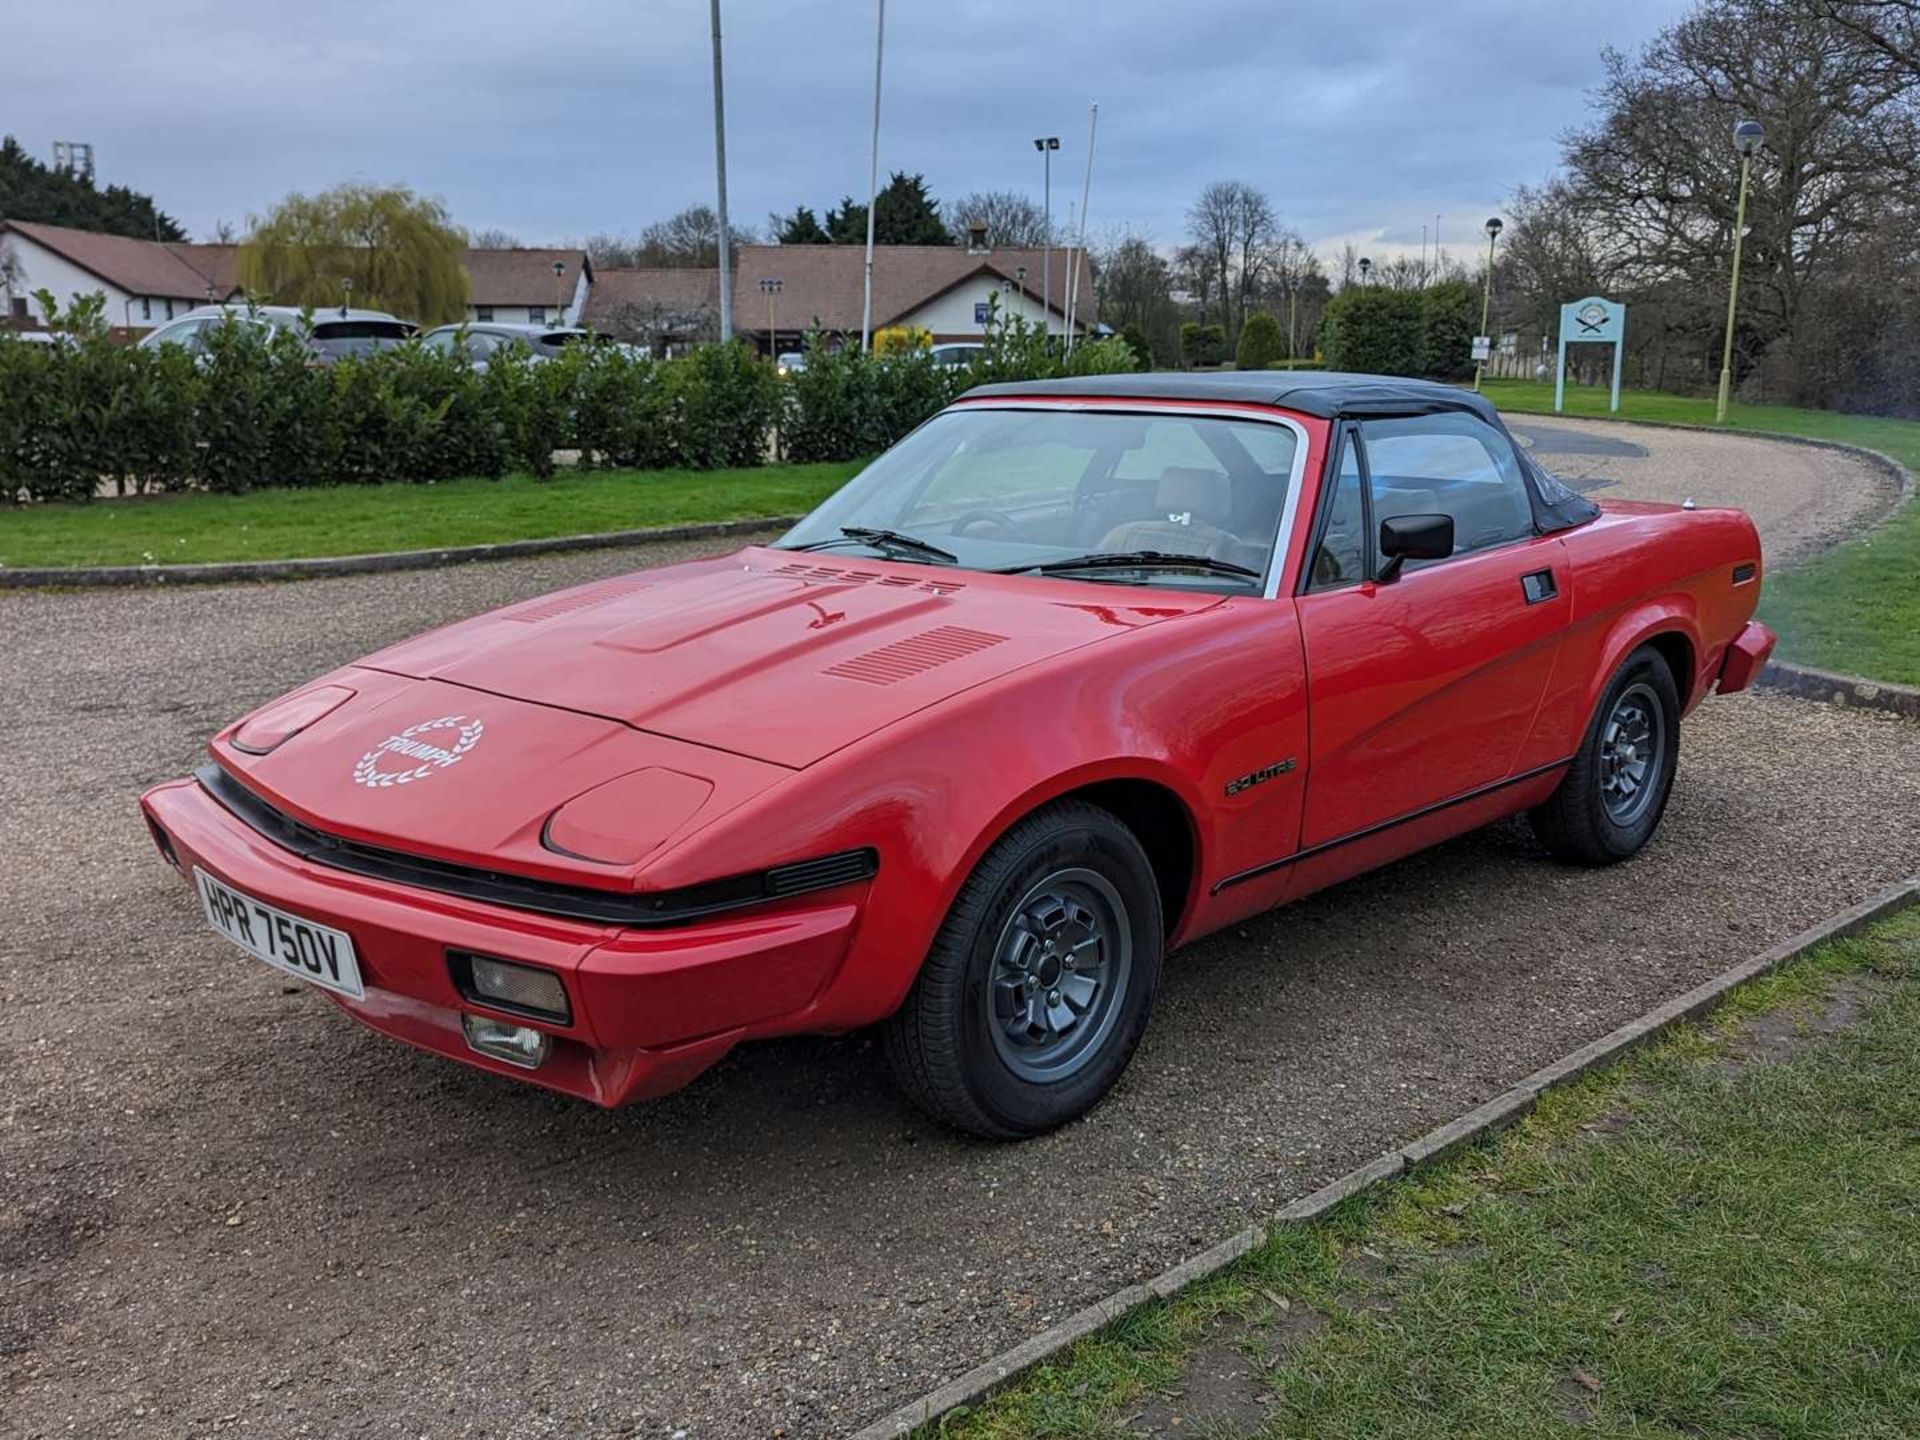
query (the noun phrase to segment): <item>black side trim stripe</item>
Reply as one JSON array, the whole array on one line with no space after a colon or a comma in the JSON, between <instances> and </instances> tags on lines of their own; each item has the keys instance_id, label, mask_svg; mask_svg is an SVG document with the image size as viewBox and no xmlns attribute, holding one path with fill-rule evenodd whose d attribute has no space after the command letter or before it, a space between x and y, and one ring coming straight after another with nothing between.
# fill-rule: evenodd
<instances>
[{"instance_id":1,"label":"black side trim stripe","mask_svg":"<svg viewBox=\"0 0 1920 1440\"><path fill-rule=\"evenodd\" d=\"M1223 878L1212 885L1210 893L1214 894L1329 851L1367 838L1564 768L1572 763L1573 757L1567 757L1491 783L1365 828L1321 843Z\"/></svg>"},{"instance_id":2,"label":"black side trim stripe","mask_svg":"<svg viewBox=\"0 0 1920 1440\"><path fill-rule=\"evenodd\" d=\"M196 770L196 779L218 803L265 838L303 858L346 872L516 909L632 928L660 928L873 877L879 869L877 851L868 848L840 852L672 891L628 893L569 885L445 862L343 839L309 826L278 810L215 763Z\"/></svg>"}]
</instances>

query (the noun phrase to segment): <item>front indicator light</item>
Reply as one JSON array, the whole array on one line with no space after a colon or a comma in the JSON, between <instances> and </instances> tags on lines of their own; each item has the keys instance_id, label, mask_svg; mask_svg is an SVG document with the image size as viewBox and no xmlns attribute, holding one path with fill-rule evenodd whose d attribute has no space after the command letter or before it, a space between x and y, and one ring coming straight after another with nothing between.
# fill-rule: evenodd
<instances>
[{"instance_id":1,"label":"front indicator light","mask_svg":"<svg viewBox=\"0 0 1920 1440\"><path fill-rule=\"evenodd\" d=\"M552 971L480 955L456 952L449 956L458 987L468 999L563 1024L570 1024L570 1005L560 977Z\"/></svg>"},{"instance_id":2,"label":"front indicator light","mask_svg":"<svg viewBox=\"0 0 1920 1440\"><path fill-rule=\"evenodd\" d=\"M539 1068L551 1051L551 1038L539 1030L466 1013L462 1018L467 1044L476 1052L512 1065L529 1069Z\"/></svg>"}]
</instances>

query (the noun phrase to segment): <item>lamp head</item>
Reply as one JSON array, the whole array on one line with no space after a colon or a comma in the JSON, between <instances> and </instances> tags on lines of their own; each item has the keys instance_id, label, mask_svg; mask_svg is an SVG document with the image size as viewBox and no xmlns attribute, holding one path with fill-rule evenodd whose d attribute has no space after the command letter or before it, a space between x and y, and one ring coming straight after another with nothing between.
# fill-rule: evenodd
<instances>
[{"instance_id":1,"label":"lamp head","mask_svg":"<svg viewBox=\"0 0 1920 1440\"><path fill-rule=\"evenodd\" d=\"M1490 217L1485 223L1485 232L1492 238L1497 238L1504 228L1502 220L1498 217Z\"/></svg>"},{"instance_id":2,"label":"lamp head","mask_svg":"<svg viewBox=\"0 0 1920 1440\"><path fill-rule=\"evenodd\" d=\"M1734 145L1742 156L1751 156L1763 142L1765 137L1764 127L1758 120L1746 119L1737 123L1733 130Z\"/></svg>"}]
</instances>

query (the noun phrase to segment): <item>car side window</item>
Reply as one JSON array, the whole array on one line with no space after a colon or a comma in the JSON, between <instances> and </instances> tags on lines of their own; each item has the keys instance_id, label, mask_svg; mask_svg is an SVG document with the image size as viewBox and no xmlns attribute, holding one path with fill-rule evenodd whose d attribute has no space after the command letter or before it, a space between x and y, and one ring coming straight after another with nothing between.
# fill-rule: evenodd
<instances>
[{"instance_id":1,"label":"car side window","mask_svg":"<svg viewBox=\"0 0 1920 1440\"><path fill-rule=\"evenodd\" d=\"M1370 482L1374 525L1396 515L1447 514L1454 520L1456 556L1533 536L1533 511L1519 463L1510 444L1498 430L1474 416L1456 411L1421 416L1363 421L1360 428ZM1442 561L1412 562L1409 569Z\"/></svg>"},{"instance_id":2,"label":"car side window","mask_svg":"<svg viewBox=\"0 0 1920 1440\"><path fill-rule=\"evenodd\" d=\"M1364 511L1357 446L1350 442L1343 445L1340 464L1327 505L1327 519L1310 573L1309 591L1338 588L1365 579L1367 552Z\"/></svg>"}]
</instances>

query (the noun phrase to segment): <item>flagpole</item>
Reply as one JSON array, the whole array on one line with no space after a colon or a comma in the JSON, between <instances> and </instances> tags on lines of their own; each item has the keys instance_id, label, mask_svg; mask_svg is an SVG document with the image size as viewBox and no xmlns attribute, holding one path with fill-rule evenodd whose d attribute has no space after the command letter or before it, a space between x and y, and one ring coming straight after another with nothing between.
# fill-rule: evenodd
<instances>
[{"instance_id":1,"label":"flagpole","mask_svg":"<svg viewBox=\"0 0 1920 1440\"><path fill-rule=\"evenodd\" d=\"M862 318L862 352L870 350L875 238L875 214L877 198L878 148L881 106L884 44L885 0L877 0L877 16L874 96L870 153L870 180L866 230Z\"/></svg>"}]
</instances>

